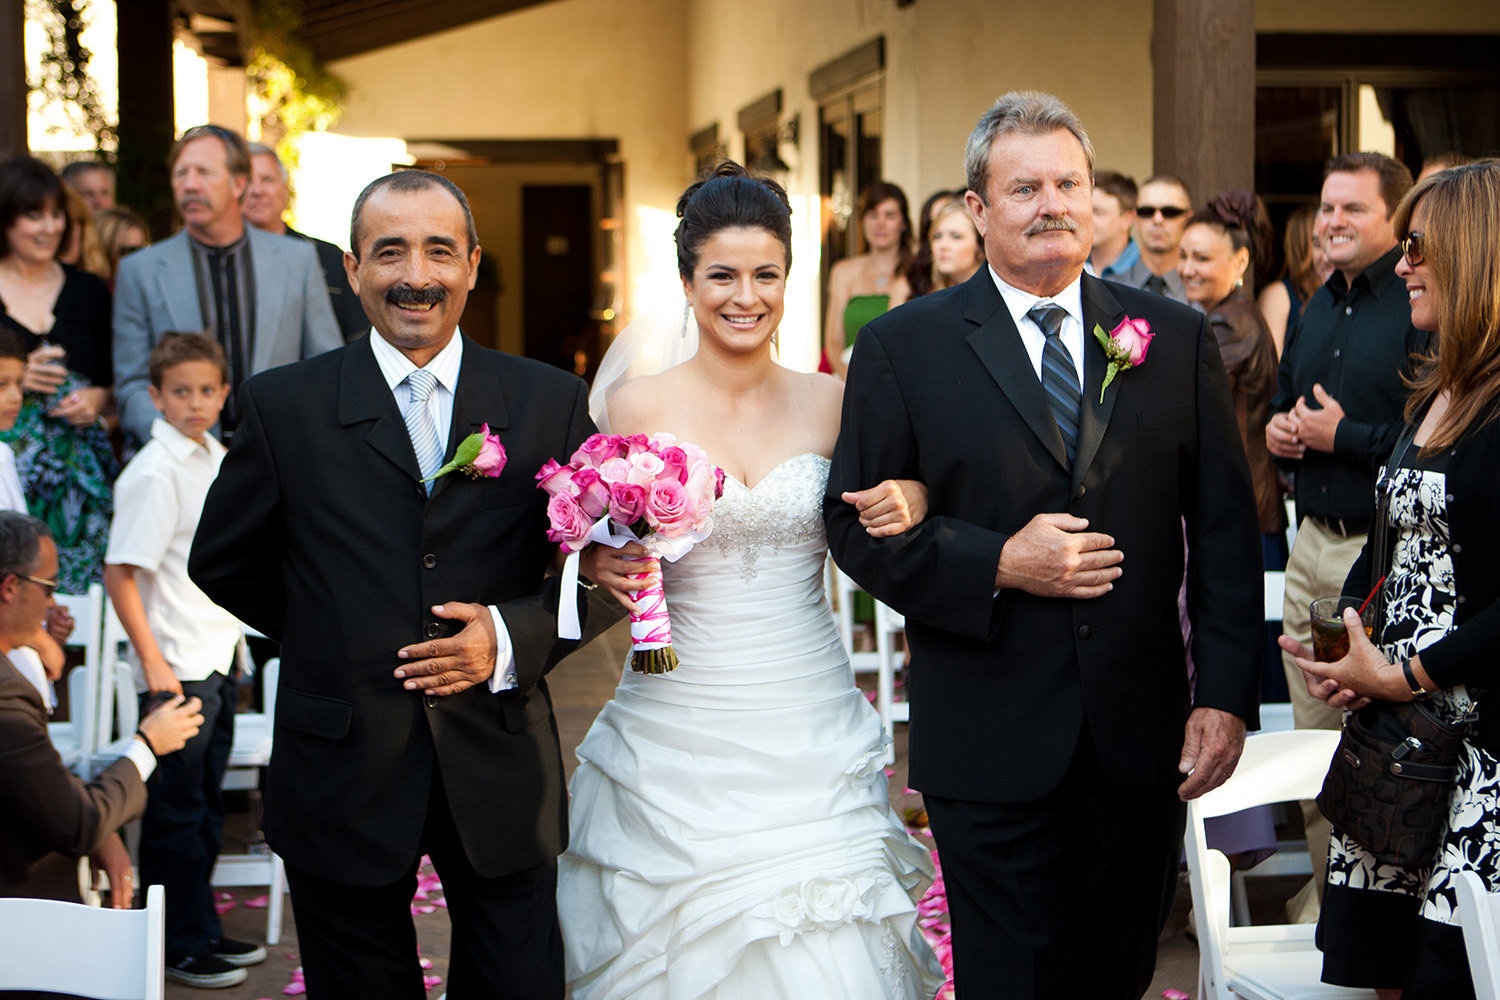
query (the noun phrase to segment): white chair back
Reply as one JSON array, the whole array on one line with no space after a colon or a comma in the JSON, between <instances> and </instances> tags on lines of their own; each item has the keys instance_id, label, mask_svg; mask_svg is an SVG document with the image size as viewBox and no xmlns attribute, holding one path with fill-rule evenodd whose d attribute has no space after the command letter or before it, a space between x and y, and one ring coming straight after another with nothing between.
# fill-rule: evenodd
<instances>
[{"instance_id":1,"label":"white chair back","mask_svg":"<svg viewBox=\"0 0 1500 1000\"><path fill-rule=\"evenodd\" d=\"M1302 730L1248 736L1237 770L1225 784L1188 804L1184 843L1200 953L1199 1000L1374 1000L1373 992L1329 986L1320 981L1321 957L1313 942L1313 924L1229 927L1230 873L1227 857L1207 846L1203 820L1260 805L1314 798L1319 790L1340 737L1336 731Z\"/></svg>"},{"instance_id":2,"label":"white chair back","mask_svg":"<svg viewBox=\"0 0 1500 1000\"><path fill-rule=\"evenodd\" d=\"M78 595L57 593L54 602L66 609L75 621L75 629L64 644L65 648L83 650L84 660L73 672L82 672L81 678L75 682L70 674L68 682L70 731L67 742L78 770L85 771L100 742L100 701L111 687L103 669L100 640L105 599L102 584L92 584L86 594Z\"/></svg>"},{"instance_id":3,"label":"white chair back","mask_svg":"<svg viewBox=\"0 0 1500 1000\"><path fill-rule=\"evenodd\" d=\"M144 910L114 910L50 900L0 898L0 927L4 927L4 947L0 949L0 990L45 991L110 1000L162 1000L164 993L164 890L159 884L148 887Z\"/></svg>"},{"instance_id":4,"label":"white chair back","mask_svg":"<svg viewBox=\"0 0 1500 1000\"><path fill-rule=\"evenodd\" d=\"M1483 880L1471 870L1459 873L1456 885L1458 901L1458 916L1462 928L1469 965L1477 1000L1500 1000L1500 893L1489 892Z\"/></svg>"}]
</instances>

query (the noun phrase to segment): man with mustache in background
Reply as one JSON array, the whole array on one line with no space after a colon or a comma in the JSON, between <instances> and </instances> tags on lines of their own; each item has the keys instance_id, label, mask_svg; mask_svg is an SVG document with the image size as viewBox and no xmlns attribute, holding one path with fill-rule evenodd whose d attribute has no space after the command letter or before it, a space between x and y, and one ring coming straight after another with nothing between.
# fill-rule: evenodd
<instances>
[{"instance_id":1,"label":"man with mustache in background","mask_svg":"<svg viewBox=\"0 0 1500 1000\"><path fill-rule=\"evenodd\" d=\"M219 420L218 435L227 446L239 419L235 389L252 374L328 351L343 343L315 252L308 243L246 226L241 204L249 184L250 156L245 141L236 133L212 124L186 130L168 158L173 198L184 225L182 232L123 258L117 278L113 315L115 388L123 425L137 446L148 441L156 410L149 397L148 357L157 341L168 332L203 332L220 342L228 359L231 394Z\"/></svg>"},{"instance_id":2,"label":"man with mustache in background","mask_svg":"<svg viewBox=\"0 0 1500 1000\"><path fill-rule=\"evenodd\" d=\"M547 540L546 499L533 477L548 459L564 460L593 432L584 382L549 365L482 348L457 330L481 254L471 212L462 191L438 175L407 169L373 181L355 202L346 272L373 327L342 350L256 376L241 387L241 426L205 504L188 569L211 599L283 645L274 744L265 797L264 830L286 865L309 994L322 1000L418 1000L425 995L409 907L421 857L427 853L441 876L453 931L447 989L451 1000L562 1000L563 956L555 905L556 865L567 831L562 759L544 675L579 642L557 638L558 577L545 575L555 549ZM504 449L503 466L491 476L433 475L478 430L495 435ZM580 601L585 642L621 615L604 590L575 589L562 599ZM593 554L584 555L583 573L592 577Z\"/></svg>"}]
</instances>

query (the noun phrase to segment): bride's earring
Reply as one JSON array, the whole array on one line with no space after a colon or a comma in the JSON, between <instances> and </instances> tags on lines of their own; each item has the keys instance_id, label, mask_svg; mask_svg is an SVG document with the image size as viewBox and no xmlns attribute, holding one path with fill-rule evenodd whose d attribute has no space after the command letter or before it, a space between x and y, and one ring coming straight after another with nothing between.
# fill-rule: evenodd
<instances>
[{"instance_id":1,"label":"bride's earring","mask_svg":"<svg viewBox=\"0 0 1500 1000\"><path fill-rule=\"evenodd\" d=\"M685 300L682 321L680 332L680 338L685 339L687 332L688 323L691 310L691 303Z\"/></svg>"}]
</instances>

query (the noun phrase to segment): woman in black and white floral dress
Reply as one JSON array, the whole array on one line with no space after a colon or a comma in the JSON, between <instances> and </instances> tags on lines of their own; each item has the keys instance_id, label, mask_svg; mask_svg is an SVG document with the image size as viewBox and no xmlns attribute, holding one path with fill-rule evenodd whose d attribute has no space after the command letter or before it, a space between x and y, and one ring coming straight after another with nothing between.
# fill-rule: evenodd
<instances>
[{"instance_id":1,"label":"woman in black and white floral dress","mask_svg":"<svg viewBox=\"0 0 1500 1000\"><path fill-rule=\"evenodd\" d=\"M1377 648L1353 618L1350 655L1335 663L1314 663L1306 649L1283 637L1283 646L1296 653L1314 694L1334 705L1358 708L1373 698L1400 702L1423 696L1444 721L1477 720L1463 749L1442 844L1429 864L1416 869L1381 864L1335 828L1318 937L1327 982L1375 989L1382 1000L1461 1000L1474 995L1456 915L1455 874L1476 871L1492 891L1500 891L1500 710L1486 710L1486 689L1500 693L1500 256L1500 161L1489 160L1435 175L1412 189L1393 219L1406 253L1396 269L1409 289L1413 325L1437 332L1437 352L1420 367L1406 415L1419 426L1412 446L1389 475L1383 473L1376 487L1389 495L1387 609ZM1375 555L1368 546L1346 581L1345 593L1367 593Z\"/></svg>"}]
</instances>

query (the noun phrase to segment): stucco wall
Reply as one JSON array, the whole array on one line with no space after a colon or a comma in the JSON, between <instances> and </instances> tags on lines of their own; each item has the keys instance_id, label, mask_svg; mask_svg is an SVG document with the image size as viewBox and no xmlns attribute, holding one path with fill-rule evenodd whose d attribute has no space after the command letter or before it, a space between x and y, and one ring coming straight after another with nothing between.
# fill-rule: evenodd
<instances>
[{"instance_id":1,"label":"stucco wall","mask_svg":"<svg viewBox=\"0 0 1500 1000\"><path fill-rule=\"evenodd\" d=\"M685 0L556 0L517 12L336 62L332 66L350 85L346 109L336 131L346 135L468 139L617 138L624 163L626 207L654 207L645 224L628 217L624 267L634 292L639 292L661 251L661 209L673 206L686 178ZM666 255L672 254L668 229Z\"/></svg>"},{"instance_id":2,"label":"stucco wall","mask_svg":"<svg viewBox=\"0 0 1500 1000\"><path fill-rule=\"evenodd\" d=\"M737 127L737 110L778 87L783 88L784 118L800 111L803 130L798 155L781 154L794 168L788 183L795 209L806 208L799 219L797 252L782 336L784 356L793 364L815 359L816 350L803 332L820 328L817 307L817 106L807 91L810 71L881 34L886 41L884 174L903 187L915 209L931 190L963 186L963 145L978 116L998 94L1014 89L1041 89L1060 95L1080 115L1096 146L1099 165L1144 177L1151 166L1150 0L1112 2L1107 29L1068 36L1067 26L1088 24L1099 12L1094 0L1059 0L1039 7L988 0L923 0L901 9L889 0L690 0L688 41L689 127L696 130L717 121L733 156L743 152Z\"/></svg>"}]
</instances>

